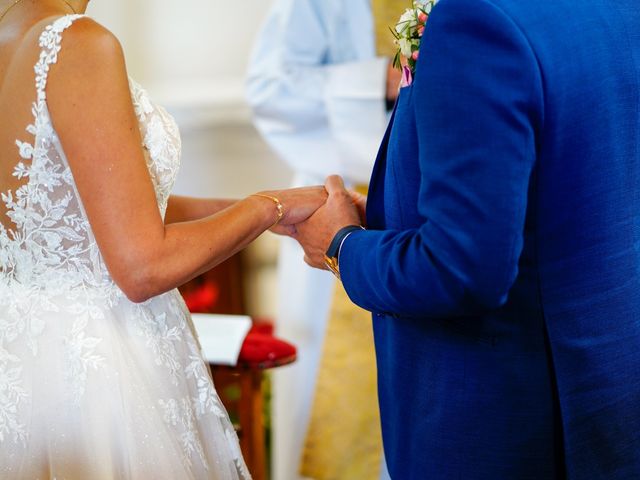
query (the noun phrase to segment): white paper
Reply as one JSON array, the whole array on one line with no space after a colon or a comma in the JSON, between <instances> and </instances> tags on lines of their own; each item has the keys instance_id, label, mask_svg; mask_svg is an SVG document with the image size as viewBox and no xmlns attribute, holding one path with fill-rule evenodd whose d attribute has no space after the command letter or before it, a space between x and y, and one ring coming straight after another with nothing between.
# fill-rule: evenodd
<instances>
[{"instance_id":1,"label":"white paper","mask_svg":"<svg viewBox=\"0 0 640 480\"><path fill-rule=\"evenodd\" d=\"M213 364L233 366L237 365L239 354L244 341L252 325L251 317L235 315L192 314L193 321L203 352L206 361Z\"/></svg>"}]
</instances>

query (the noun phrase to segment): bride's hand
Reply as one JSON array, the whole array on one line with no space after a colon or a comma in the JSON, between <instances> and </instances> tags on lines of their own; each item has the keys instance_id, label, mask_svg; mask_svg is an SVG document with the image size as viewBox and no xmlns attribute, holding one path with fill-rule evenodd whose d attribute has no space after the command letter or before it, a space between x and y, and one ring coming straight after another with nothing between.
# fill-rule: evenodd
<instances>
[{"instance_id":1,"label":"bride's hand","mask_svg":"<svg viewBox=\"0 0 640 480\"><path fill-rule=\"evenodd\" d=\"M295 231L295 225L307 220L311 215L327 201L327 193L323 185L314 187L307 187L290 189L278 191L273 191L261 192L262 194L274 197L280 201L284 208L284 216L276 226L272 227L271 231L278 234L285 235L292 235Z\"/></svg>"}]
</instances>

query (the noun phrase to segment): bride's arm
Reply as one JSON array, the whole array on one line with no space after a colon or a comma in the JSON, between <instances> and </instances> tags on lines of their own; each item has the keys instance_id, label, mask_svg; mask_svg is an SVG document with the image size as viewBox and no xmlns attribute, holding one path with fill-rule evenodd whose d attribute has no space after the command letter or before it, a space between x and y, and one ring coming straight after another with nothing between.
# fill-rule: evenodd
<instances>
[{"instance_id":1,"label":"bride's arm","mask_svg":"<svg viewBox=\"0 0 640 480\"><path fill-rule=\"evenodd\" d=\"M197 198L175 195L171 195L169 200L165 218L165 224L169 224L197 220L213 215L235 204L239 200L223 199Z\"/></svg>"},{"instance_id":2,"label":"bride's arm","mask_svg":"<svg viewBox=\"0 0 640 480\"><path fill-rule=\"evenodd\" d=\"M145 163L137 121L131 99L123 55L120 45L112 34L90 19L80 19L65 33L58 62L50 72L47 99L54 125L59 135L100 250L113 279L131 300L140 302L179 286L195 276L211 268L243 248L273 224L277 213L273 201L259 197L249 197L202 219L165 225L159 213L151 180ZM284 224L295 224L313 213L326 198L323 188L270 192L280 198L286 209Z\"/></svg>"}]
</instances>

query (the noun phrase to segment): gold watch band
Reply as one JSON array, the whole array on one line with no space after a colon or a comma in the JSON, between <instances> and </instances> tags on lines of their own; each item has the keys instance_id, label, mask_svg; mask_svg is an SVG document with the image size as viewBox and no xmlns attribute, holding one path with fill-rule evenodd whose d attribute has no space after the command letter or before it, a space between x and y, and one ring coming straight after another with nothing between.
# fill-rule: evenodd
<instances>
[{"instance_id":1,"label":"gold watch band","mask_svg":"<svg viewBox=\"0 0 640 480\"><path fill-rule=\"evenodd\" d=\"M338 258L336 257L330 257L325 254L324 257L325 264L330 271L339 279L337 280L341 280L339 268Z\"/></svg>"}]
</instances>

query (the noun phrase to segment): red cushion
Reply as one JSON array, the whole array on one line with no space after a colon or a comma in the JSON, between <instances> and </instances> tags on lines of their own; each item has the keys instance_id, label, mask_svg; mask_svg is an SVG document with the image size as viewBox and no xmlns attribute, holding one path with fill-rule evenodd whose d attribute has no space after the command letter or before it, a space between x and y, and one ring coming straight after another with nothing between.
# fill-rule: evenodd
<instances>
[{"instance_id":1,"label":"red cushion","mask_svg":"<svg viewBox=\"0 0 640 480\"><path fill-rule=\"evenodd\" d=\"M242 366L265 368L269 368L288 363L294 360L297 354L296 347L289 343L270 335L256 332L252 329L247 336L244 342L240 352L238 364Z\"/></svg>"},{"instance_id":2,"label":"red cushion","mask_svg":"<svg viewBox=\"0 0 640 480\"><path fill-rule=\"evenodd\" d=\"M259 318L254 318L254 323L249 333L253 333L266 335L273 336L274 332L274 327L272 323L268 323L264 320Z\"/></svg>"}]
</instances>

